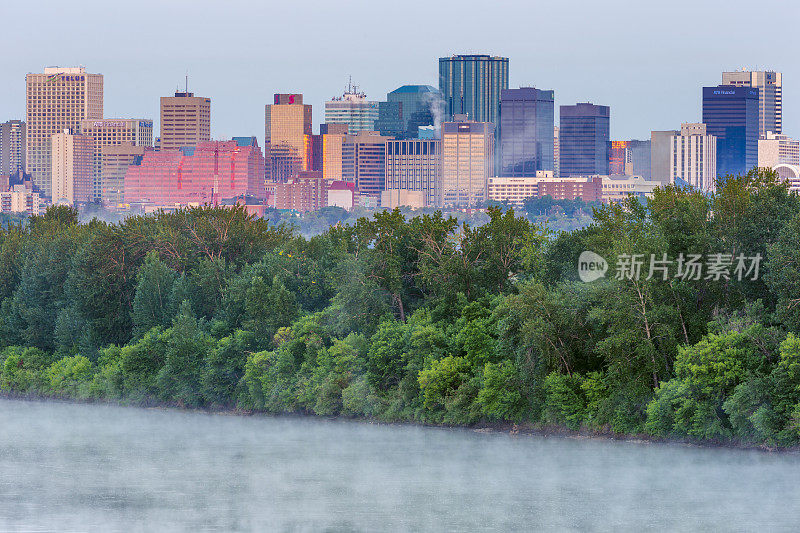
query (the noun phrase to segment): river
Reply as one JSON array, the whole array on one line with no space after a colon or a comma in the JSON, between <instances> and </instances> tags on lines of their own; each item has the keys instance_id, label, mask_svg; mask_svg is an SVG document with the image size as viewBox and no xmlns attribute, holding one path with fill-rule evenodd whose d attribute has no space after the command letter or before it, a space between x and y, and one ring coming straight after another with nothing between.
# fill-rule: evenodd
<instances>
[{"instance_id":1,"label":"river","mask_svg":"<svg viewBox=\"0 0 800 533\"><path fill-rule=\"evenodd\" d=\"M796 530L800 521L800 455L659 444L479 433L470 431L292 417L237 416L115 406L0 400L0 532L93 531L368 531L615 531L670 530L769 531Z\"/></svg>"}]
</instances>

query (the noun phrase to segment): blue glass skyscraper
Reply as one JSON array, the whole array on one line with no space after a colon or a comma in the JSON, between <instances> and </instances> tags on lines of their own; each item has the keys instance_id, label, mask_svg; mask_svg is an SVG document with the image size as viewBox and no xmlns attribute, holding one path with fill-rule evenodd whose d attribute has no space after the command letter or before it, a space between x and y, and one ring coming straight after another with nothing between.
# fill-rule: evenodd
<instances>
[{"instance_id":1,"label":"blue glass skyscraper","mask_svg":"<svg viewBox=\"0 0 800 533\"><path fill-rule=\"evenodd\" d=\"M381 135L388 136L398 136L403 134L405 130L404 121L404 105L400 102L387 101L378 103L378 118L375 123L375 130L379 131Z\"/></svg>"},{"instance_id":2,"label":"blue glass skyscraper","mask_svg":"<svg viewBox=\"0 0 800 533\"><path fill-rule=\"evenodd\" d=\"M744 174L758 165L759 111L759 92L758 88L726 86L722 85L715 87L703 87L702 117L707 129L707 134L717 136L717 175L722 176Z\"/></svg>"},{"instance_id":3,"label":"blue glass skyscraper","mask_svg":"<svg viewBox=\"0 0 800 533\"><path fill-rule=\"evenodd\" d=\"M415 114L423 113L430 117L425 125L433 124L436 119L436 115L441 113L442 99L441 94L436 88L429 85L405 85L387 94L387 102L400 102L402 109L403 131L408 130L410 121L414 118Z\"/></svg>"},{"instance_id":4,"label":"blue glass skyscraper","mask_svg":"<svg viewBox=\"0 0 800 533\"><path fill-rule=\"evenodd\" d=\"M452 120L455 115L466 115L470 121L493 123L495 140L500 139L502 134L500 122L500 98L502 90L508 88L509 73L508 66L509 60L505 57L494 57L487 55L454 55L450 57L439 58L439 85L443 97L446 120ZM491 166L495 175L500 171L500 157L496 157Z\"/></svg>"},{"instance_id":5,"label":"blue glass skyscraper","mask_svg":"<svg viewBox=\"0 0 800 533\"><path fill-rule=\"evenodd\" d=\"M449 119L456 114L466 114L470 120L480 122L491 122L498 128L501 90L508 88L508 58L483 55L456 55L439 59L439 76L440 90L445 102L445 112Z\"/></svg>"},{"instance_id":6,"label":"blue glass skyscraper","mask_svg":"<svg viewBox=\"0 0 800 533\"><path fill-rule=\"evenodd\" d=\"M610 124L610 108L606 106L595 105L590 103L579 103L572 106L560 106L560 123L559 134L560 156L560 176L565 177L583 175L609 175L609 159L608 155Z\"/></svg>"},{"instance_id":7,"label":"blue glass skyscraper","mask_svg":"<svg viewBox=\"0 0 800 533\"><path fill-rule=\"evenodd\" d=\"M537 171L554 169L554 92L550 90L543 90L527 87L516 89L506 89L501 92L500 117L501 126L500 151L500 168L499 175L510 177L535 177Z\"/></svg>"}]
</instances>

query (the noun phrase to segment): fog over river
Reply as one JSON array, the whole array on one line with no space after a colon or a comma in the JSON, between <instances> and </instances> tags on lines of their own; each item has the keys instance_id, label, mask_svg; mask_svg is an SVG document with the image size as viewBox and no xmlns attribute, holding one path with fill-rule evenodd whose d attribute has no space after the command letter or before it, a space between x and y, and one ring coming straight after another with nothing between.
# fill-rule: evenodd
<instances>
[{"instance_id":1,"label":"fog over river","mask_svg":"<svg viewBox=\"0 0 800 533\"><path fill-rule=\"evenodd\" d=\"M552 530L639 531L643 530L796 531L800 523L800 455L674 445L489 434L470 431L292 417L237 416L111 406L0 400L0 531L487 531Z\"/></svg>"}]
</instances>

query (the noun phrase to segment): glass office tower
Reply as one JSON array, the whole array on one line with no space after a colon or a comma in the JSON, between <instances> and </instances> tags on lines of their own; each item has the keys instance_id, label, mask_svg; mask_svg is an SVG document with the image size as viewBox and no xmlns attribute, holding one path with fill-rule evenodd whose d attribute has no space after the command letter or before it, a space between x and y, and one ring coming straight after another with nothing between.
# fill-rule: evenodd
<instances>
[{"instance_id":1,"label":"glass office tower","mask_svg":"<svg viewBox=\"0 0 800 533\"><path fill-rule=\"evenodd\" d=\"M707 134L717 137L717 173L721 176L744 174L758 165L759 114L759 90L755 88L726 86L721 85L716 87L703 87L703 101L702 110L703 122L707 127Z\"/></svg>"},{"instance_id":2,"label":"glass office tower","mask_svg":"<svg viewBox=\"0 0 800 533\"><path fill-rule=\"evenodd\" d=\"M375 128L381 135L392 136L399 136L405 133L404 116L404 105L400 102L384 101L386 102L378 102L378 117L375 123Z\"/></svg>"},{"instance_id":3,"label":"glass office tower","mask_svg":"<svg viewBox=\"0 0 800 533\"><path fill-rule=\"evenodd\" d=\"M508 88L508 58L483 55L454 55L439 59L439 70L440 90L445 101L445 112L448 119L457 114L466 114L471 121L490 122L499 127L500 101L501 90Z\"/></svg>"},{"instance_id":4,"label":"glass office tower","mask_svg":"<svg viewBox=\"0 0 800 533\"><path fill-rule=\"evenodd\" d=\"M772 132L778 134L782 133L782 73L773 71L749 71L743 68L742 70L722 73L722 85L757 88L759 92L759 132L760 138L765 138L768 132Z\"/></svg>"},{"instance_id":5,"label":"glass office tower","mask_svg":"<svg viewBox=\"0 0 800 533\"><path fill-rule=\"evenodd\" d=\"M387 101L400 103L402 107L403 131L409 130L409 122L416 113L424 113L433 116L440 114L442 100L441 93L435 88L429 85L404 85L387 94ZM429 122L424 125L433 124L433 122Z\"/></svg>"},{"instance_id":6,"label":"glass office tower","mask_svg":"<svg viewBox=\"0 0 800 533\"><path fill-rule=\"evenodd\" d=\"M589 103L579 103L571 106L560 106L560 121L559 136L560 158L560 177L567 177L572 176L609 175L609 144L610 110L609 106L602 106Z\"/></svg>"},{"instance_id":7,"label":"glass office tower","mask_svg":"<svg viewBox=\"0 0 800 533\"><path fill-rule=\"evenodd\" d=\"M500 120L502 133L499 141L500 151L500 168L499 175L509 177L535 177L537 171L545 170L554 171L554 139L553 135L554 119L554 92L550 90L541 90L528 87L516 89L506 89L501 92L501 104Z\"/></svg>"}]
</instances>

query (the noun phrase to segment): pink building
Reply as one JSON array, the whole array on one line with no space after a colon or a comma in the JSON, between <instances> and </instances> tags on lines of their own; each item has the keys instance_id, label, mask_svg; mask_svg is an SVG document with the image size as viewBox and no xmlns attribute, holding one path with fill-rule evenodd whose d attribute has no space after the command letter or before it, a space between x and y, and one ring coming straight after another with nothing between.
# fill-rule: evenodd
<instances>
[{"instance_id":1,"label":"pink building","mask_svg":"<svg viewBox=\"0 0 800 533\"><path fill-rule=\"evenodd\" d=\"M159 206L169 206L195 204L216 204L222 200L248 195L263 199L266 191L263 177L264 159L255 137L237 137L230 141L201 141L196 148L186 148L175 150L147 151L139 165L130 165L125 178L125 203L143 203Z\"/></svg>"}]
</instances>

